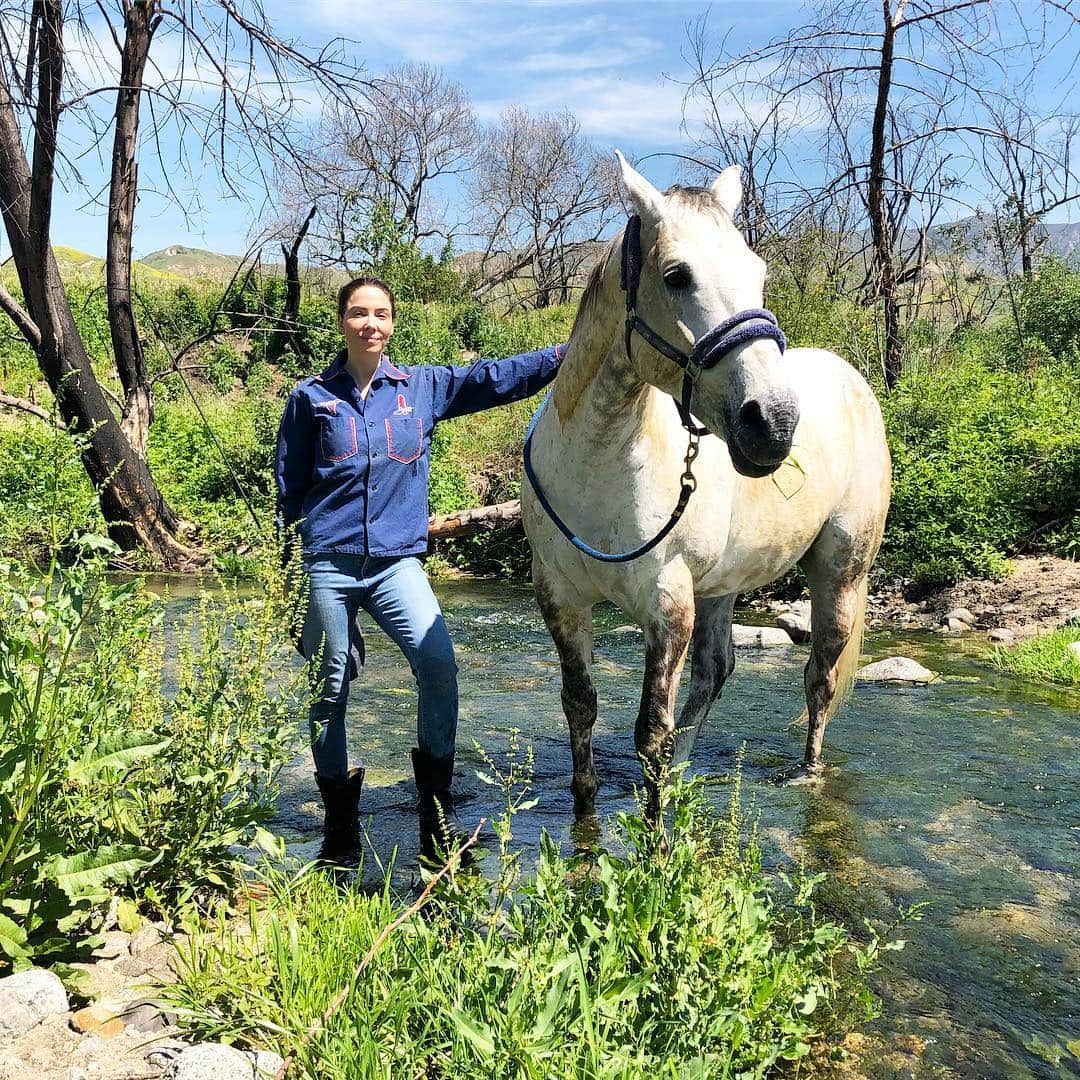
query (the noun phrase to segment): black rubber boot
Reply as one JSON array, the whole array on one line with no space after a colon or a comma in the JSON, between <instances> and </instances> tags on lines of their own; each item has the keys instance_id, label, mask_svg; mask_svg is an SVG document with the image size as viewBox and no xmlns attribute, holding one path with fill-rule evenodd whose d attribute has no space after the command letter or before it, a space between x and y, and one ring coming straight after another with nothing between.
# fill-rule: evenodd
<instances>
[{"instance_id":1,"label":"black rubber boot","mask_svg":"<svg viewBox=\"0 0 1080 1080\"><path fill-rule=\"evenodd\" d=\"M318 857L321 863L346 869L355 869L358 865L361 852L359 803L365 771L362 767L350 769L347 778L326 778L316 773L315 778L324 806L324 836Z\"/></svg>"},{"instance_id":2,"label":"black rubber boot","mask_svg":"<svg viewBox=\"0 0 1080 1080\"><path fill-rule=\"evenodd\" d=\"M455 757L436 758L422 749L412 749L412 760L419 799L419 829L421 861L432 867L441 867L449 855L468 839L468 835L457 820L451 788ZM465 851L458 865L467 866L473 862L472 851Z\"/></svg>"}]
</instances>

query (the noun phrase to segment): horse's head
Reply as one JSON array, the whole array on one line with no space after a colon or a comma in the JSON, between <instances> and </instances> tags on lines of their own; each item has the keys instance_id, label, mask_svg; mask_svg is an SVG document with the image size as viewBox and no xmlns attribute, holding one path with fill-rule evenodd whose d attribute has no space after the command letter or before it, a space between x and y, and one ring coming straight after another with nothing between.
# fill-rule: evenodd
<instances>
[{"instance_id":1,"label":"horse's head","mask_svg":"<svg viewBox=\"0 0 1080 1080\"><path fill-rule=\"evenodd\" d=\"M726 440L735 469L744 475L759 477L772 473L788 456L799 417L799 401L787 374L780 343L773 337L723 332L723 325L734 317L763 307L764 261L749 249L733 219L743 195L738 165L725 169L708 189L676 188L662 194L619 155L623 182L640 221L640 273L635 308L646 329L683 354L705 358L700 368L691 363L691 379L696 376L690 401L693 413L708 429ZM680 400L684 371L639 337L635 337L631 356L639 376Z\"/></svg>"}]
</instances>

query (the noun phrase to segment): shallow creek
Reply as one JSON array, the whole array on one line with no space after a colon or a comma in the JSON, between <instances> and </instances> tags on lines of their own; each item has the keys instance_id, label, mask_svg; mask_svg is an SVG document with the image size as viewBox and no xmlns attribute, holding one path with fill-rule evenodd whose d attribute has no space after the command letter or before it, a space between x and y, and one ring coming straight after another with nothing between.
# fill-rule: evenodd
<instances>
[{"instance_id":1,"label":"shallow creek","mask_svg":"<svg viewBox=\"0 0 1080 1080\"><path fill-rule=\"evenodd\" d=\"M899 906L926 901L924 918L906 929L907 949L889 955L877 988L884 1000L859 1076L1055 1077L1080 1075L1080 904L1076 873L1080 848L1080 693L1058 692L998 673L981 661L984 641L878 631L868 636L864 651L873 659L899 654L913 657L945 677L928 687L860 687L826 734L826 756L833 767L821 787L778 787L767 781L775 769L800 757L805 729L788 726L802 709L801 676L806 647L739 650L736 668L694 751L694 770L719 775L729 772L737 746L745 740L744 793L760 817L761 838L770 863L800 860L830 875L821 895L833 913L856 926L864 915L887 922ZM513 727L534 751L536 808L515 818L515 842L534 852L542 828L571 849L570 750L560 706L558 662L528 587L449 581L436 585L457 650L461 688L457 790L464 822L499 813L499 791L478 782L474 739L499 761ZM351 751L369 770L363 805L371 854L386 863L399 848L397 877L408 885L416 850L414 796L407 749L414 744L415 692L406 664L387 639L367 623L368 663L350 698ZM602 606L597 613L595 676L601 711L595 738L602 818L633 807L633 789L641 775L633 753L633 732L642 668L642 637L616 609ZM276 827L299 857L313 856L320 816L307 754L286 769ZM719 804L728 798L725 784L712 789ZM180 609L189 601L174 588L173 604Z\"/></svg>"}]
</instances>

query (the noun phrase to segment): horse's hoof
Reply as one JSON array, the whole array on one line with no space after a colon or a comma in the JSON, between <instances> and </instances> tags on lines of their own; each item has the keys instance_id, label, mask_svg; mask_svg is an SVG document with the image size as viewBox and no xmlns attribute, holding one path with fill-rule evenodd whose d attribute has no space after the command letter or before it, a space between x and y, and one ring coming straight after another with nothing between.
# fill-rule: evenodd
<instances>
[{"instance_id":1,"label":"horse's hoof","mask_svg":"<svg viewBox=\"0 0 1080 1080\"><path fill-rule=\"evenodd\" d=\"M826 770L824 764L809 765L802 763L781 770L771 776L771 781L777 785L792 786L816 786L824 781Z\"/></svg>"}]
</instances>

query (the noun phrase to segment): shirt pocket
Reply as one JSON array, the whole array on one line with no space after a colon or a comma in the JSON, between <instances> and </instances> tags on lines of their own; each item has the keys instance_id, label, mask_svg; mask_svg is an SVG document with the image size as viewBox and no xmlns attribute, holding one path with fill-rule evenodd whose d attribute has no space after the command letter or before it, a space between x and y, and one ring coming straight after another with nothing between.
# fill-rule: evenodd
<instances>
[{"instance_id":1,"label":"shirt pocket","mask_svg":"<svg viewBox=\"0 0 1080 1080\"><path fill-rule=\"evenodd\" d=\"M423 450L423 431L421 417L386 417L385 422L387 441L387 454L389 458L402 463L409 463L419 458Z\"/></svg>"},{"instance_id":2,"label":"shirt pocket","mask_svg":"<svg viewBox=\"0 0 1080 1080\"><path fill-rule=\"evenodd\" d=\"M358 447L356 421L354 417L321 416L321 448L324 458L332 462L339 462L358 454Z\"/></svg>"}]
</instances>

